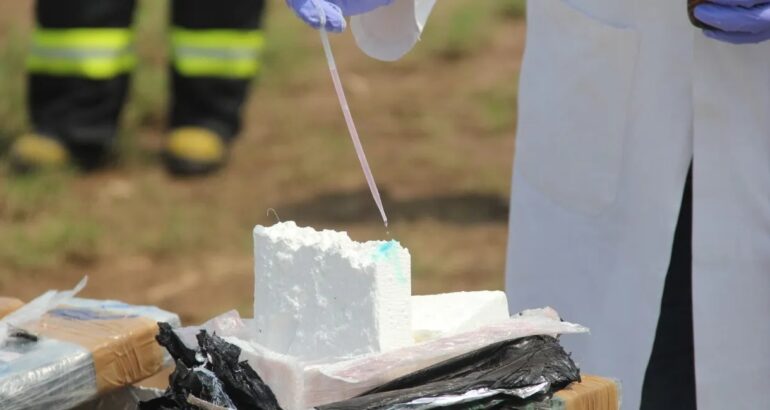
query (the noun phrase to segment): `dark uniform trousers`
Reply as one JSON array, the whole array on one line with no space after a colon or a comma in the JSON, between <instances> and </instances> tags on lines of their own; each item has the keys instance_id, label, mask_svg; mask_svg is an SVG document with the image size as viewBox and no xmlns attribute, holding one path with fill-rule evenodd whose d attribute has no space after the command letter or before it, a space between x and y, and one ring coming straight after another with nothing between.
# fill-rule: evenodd
<instances>
[{"instance_id":1,"label":"dark uniform trousers","mask_svg":"<svg viewBox=\"0 0 770 410\"><path fill-rule=\"evenodd\" d=\"M691 169L684 191L678 222L675 233L670 264L665 282L661 306L653 348L646 372L642 393L641 410L696 410L696 394L694 348L692 295L692 171Z\"/></svg>"},{"instance_id":2,"label":"dark uniform trousers","mask_svg":"<svg viewBox=\"0 0 770 410\"><path fill-rule=\"evenodd\" d=\"M37 24L28 60L28 102L32 125L38 133L50 135L76 147L107 147L114 141L119 117L127 92L130 74L136 62L134 34L131 28L136 0L38 0L36 7ZM265 42L260 29L265 2L261 0L172 0L169 38L156 41L170 41L171 108L170 121L172 127L197 126L208 128L229 141L236 135L240 126L240 113L250 82L260 72L260 55Z\"/></svg>"}]
</instances>

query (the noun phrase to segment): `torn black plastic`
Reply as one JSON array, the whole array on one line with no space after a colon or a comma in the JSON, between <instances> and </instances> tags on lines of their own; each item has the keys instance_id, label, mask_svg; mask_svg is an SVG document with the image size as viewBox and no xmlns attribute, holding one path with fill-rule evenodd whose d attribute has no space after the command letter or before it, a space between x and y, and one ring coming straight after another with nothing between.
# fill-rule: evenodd
<instances>
[{"instance_id":1,"label":"torn black plastic","mask_svg":"<svg viewBox=\"0 0 770 410\"><path fill-rule=\"evenodd\" d=\"M159 323L159 333L156 337L156 339L161 346L165 347L170 354L177 362L181 361L185 366L189 368L197 366L201 364L196 358L196 354L195 350L189 349L185 345L173 330L170 324L166 323Z\"/></svg>"},{"instance_id":2,"label":"torn black plastic","mask_svg":"<svg viewBox=\"0 0 770 410\"><path fill-rule=\"evenodd\" d=\"M395 380L352 399L319 407L318 410L379 410L402 409L491 409L511 408L545 400L555 391L565 387L573 382L580 381L580 373L578 368L556 339L548 336L536 336L497 343L424 369Z\"/></svg>"},{"instance_id":3,"label":"torn black plastic","mask_svg":"<svg viewBox=\"0 0 770 410\"><path fill-rule=\"evenodd\" d=\"M201 331L197 336L199 347L198 352L186 347L169 325L159 324L160 332L156 340L165 347L176 361L176 369L169 378L170 386L162 397L139 404L140 410L193 410L199 407L190 404L188 398L191 396L222 408L265 410L281 410L276 397L255 371L245 362L238 362L241 351L237 346L232 345L215 335L210 335L205 331Z\"/></svg>"}]
</instances>

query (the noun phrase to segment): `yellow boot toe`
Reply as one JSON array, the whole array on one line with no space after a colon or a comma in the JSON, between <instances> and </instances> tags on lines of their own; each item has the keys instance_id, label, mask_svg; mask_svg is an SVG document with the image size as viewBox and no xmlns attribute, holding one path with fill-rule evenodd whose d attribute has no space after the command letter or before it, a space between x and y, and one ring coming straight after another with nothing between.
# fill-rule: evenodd
<instances>
[{"instance_id":1,"label":"yellow boot toe","mask_svg":"<svg viewBox=\"0 0 770 410\"><path fill-rule=\"evenodd\" d=\"M54 139L36 134L25 134L18 138L12 145L10 151L10 158L12 166L16 171L23 172L29 172L44 169L49 169L62 168L66 166L70 163L70 156L64 144Z\"/></svg>"},{"instance_id":2,"label":"yellow boot toe","mask_svg":"<svg viewBox=\"0 0 770 410\"><path fill-rule=\"evenodd\" d=\"M227 156L227 146L223 139L215 133L207 129L198 127L184 127L172 131L165 142L164 157L168 169L172 174L181 175L193 175L210 173L223 165Z\"/></svg>"}]
</instances>

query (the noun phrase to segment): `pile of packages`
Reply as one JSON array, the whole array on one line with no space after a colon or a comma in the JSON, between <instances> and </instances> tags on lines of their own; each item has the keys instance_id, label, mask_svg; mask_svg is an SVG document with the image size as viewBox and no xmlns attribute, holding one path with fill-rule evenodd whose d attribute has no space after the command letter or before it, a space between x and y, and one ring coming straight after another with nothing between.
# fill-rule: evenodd
<instances>
[{"instance_id":1,"label":"pile of packages","mask_svg":"<svg viewBox=\"0 0 770 410\"><path fill-rule=\"evenodd\" d=\"M514 409L551 409L560 408L604 410L617 408L617 390L612 382L581 377L578 367L560 345L558 335L588 332L583 326L563 321L553 309L535 309L510 316L505 293L494 291L468 292L420 296L411 295L411 256L397 241L356 243L343 232L317 231L288 222L255 229L255 283L254 318L243 320L235 310L214 318L200 326L181 328L177 315L152 307L133 306L113 301L95 301L74 297L84 284L68 292L51 291L26 304L0 298L0 401L2 409L88 410L255 409L259 410ZM607 406L572 407L579 397L590 397L593 404L601 402ZM155 382L140 382L155 375Z\"/></svg>"},{"instance_id":2,"label":"pile of packages","mask_svg":"<svg viewBox=\"0 0 770 410\"><path fill-rule=\"evenodd\" d=\"M253 319L243 319L235 312L229 312L198 327L164 330L161 339L178 364L164 397L145 403L143 409L187 409L191 400L202 401L215 408L232 408L302 410L317 408L323 410L361 409L510 408L547 400L553 392L581 379L577 366L559 344L555 335L586 332L584 327L562 321L553 309L532 310L510 317L503 292L468 292L423 296L411 296L411 259L408 251L395 241L357 243L344 233L301 228L290 222L255 228L255 295Z\"/></svg>"}]
</instances>

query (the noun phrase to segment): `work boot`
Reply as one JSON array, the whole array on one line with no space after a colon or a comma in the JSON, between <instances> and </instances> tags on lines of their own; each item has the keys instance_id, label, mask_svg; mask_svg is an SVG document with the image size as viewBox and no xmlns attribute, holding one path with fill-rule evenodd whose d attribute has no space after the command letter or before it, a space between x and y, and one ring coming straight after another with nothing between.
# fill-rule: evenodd
<instances>
[{"instance_id":1,"label":"work boot","mask_svg":"<svg viewBox=\"0 0 770 410\"><path fill-rule=\"evenodd\" d=\"M220 168L226 161L228 147L223 138L208 129L200 127L182 127L172 131L165 143L164 160L169 173L179 176L190 176L208 174Z\"/></svg>"},{"instance_id":2,"label":"work boot","mask_svg":"<svg viewBox=\"0 0 770 410\"><path fill-rule=\"evenodd\" d=\"M71 164L71 158L67 149L63 143L53 138L37 134L24 134L14 141L10 149L10 162L13 171L20 173L26 173L42 170L63 169Z\"/></svg>"}]
</instances>

